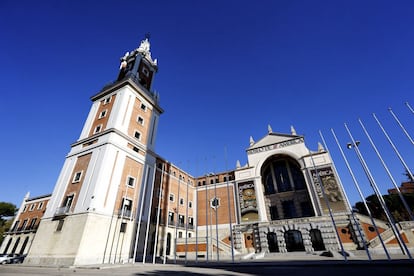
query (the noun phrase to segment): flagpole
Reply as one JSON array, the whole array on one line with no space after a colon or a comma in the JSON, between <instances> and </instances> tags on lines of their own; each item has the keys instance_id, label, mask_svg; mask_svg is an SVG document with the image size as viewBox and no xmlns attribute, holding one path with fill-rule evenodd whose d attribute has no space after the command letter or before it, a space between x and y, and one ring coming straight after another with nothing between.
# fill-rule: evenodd
<instances>
[{"instance_id":1,"label":"flagpole","mask_svg":"<svg viewBox=\"0 0 414 276\"><path fill-rule=\"evenodd\" d=\"M196 250L195 262L198 263L198 222L199 218L198 215L198 211L194 211L194 210L198 210L198 183L195 183L196 188L195 199L195 207L193 210L193 218L195 217L194 225L196 232L196 246L195 250ZM199 167L198 164L198 158L197 160L197 172Z\"/></svg>"},{"instance_id":2,"label":"flagpole","mask_svg":"<svg viewBox=\"0 0 414 276\"><path fill-rule=\"evenodd\" d=\"M176 263L177 251L177 237L179 222L179 218L180 214L179 210L180 198L180 193L181 177L181 173L179 167L178 170L178 192L176 208L177 218L176 216L175 231L175 238L174 259L174 263Z\"/></svg>"},{"instance_id":3,"label":"flagpole","mask_svg":"<svg viewBox=\"0 0 414 276\"><path fill-rule=\"evenodd\" d=\"M149 172L148 169L148 167L146 167L145 174L143 180L143 184L144 182L143 188L140 199L141 199L140 205L140 209L138 223L136 234L134 253L133 258L135 263L136 259L137 250L139 239L140 230L142 219L143 209L145 196L147 183L146 182L147 177Z\"/></svg>"},{"instance_id":4,"label":"flagpole","mask_svg":"<svg viewBox=\"0 0 414 276\"><path fill-rule=\"evenodd\" d=\"M361 238L364 248L370 261L372 260L371 255L369 251L363 234L359 223L358 223L356 218L351 204L348 198L346 193L344 193L346 200L351 211L351 216L359 234L359 235ZM319 133L325 148L328 152L329 154L330 150L328 148L323 135L322 134L322 133L319 129ZM337 171L336 167L333 162L332 164L333 168L343 189L344 189L344 187ZM358 242L358 247L360 246Z\"/></svg>"},{"instance_id":5,"label":"flagpole","mask_svg":"<svg viewBox=\"0 0 414 276\"><path fill-rule=\"evenodd\" d=\"M404 198L397 184L388 168L380 154L373 141L367 131L364 125L361 120L360 118L359 121L359 122L362 128L370 142L373 148L381 162L389 177L397 191L400 198L403 204L407 211L409 216L412 221L414 220L414 217L410 209L410 208Z\"/></svg>"},{"instance_id":6,"label":"flagpole","mask_svg":"<svg viewBox=\"0 0 414 276\"><path fill-rule=\"evenodd\" d=\"M165 231L164 236L163 256L163 264L166 264L166 260L167 256L166 255L167 251L168 235L168 231ZM168 177L167 185L168 184L167 192L170 193L171 191L171 163L169 163L167 175ZM168 195L167 203L167 207L166 214L168 214L165 224L167 230L169 227L169 209L170 205L169 194L166 194L167 197ZM170 240L169 251L171 251L171 242Z\"/></svg>"},{"instance_id":7,"label":"flagpole","mask_svg":"<svg viewBox=\"0 0 414 276\"><path fill-rule=\"evenodd\" d=\"M225 154L225 158L226 176L226 180L227 198L228 204L229 222L229 232L231 245L231 249L232 263L234 263L234 244L233 240L232 221L232 217L230 203L229 181L228 167L227 160L227 150L225 146L224 150Z\"/></svg>"},{"instance_id":8,"label":"flagpole","mask_svg":"<svg viewBox=\"0 0 414 276\"><path fill-rule=\"evenodd\" d=\"M150 225L152 209L152 205L154 192L155 183L156 167L155 165L153 174L152 185L150 195L150 199L148 212L147 221L146 233L144 243L143 262L144 265L146 260L146 255L148 243L148 238ZM154 253L152 254L155 254L155 249L154 247Z\"/></svg>"},{"instance_id":9,"label":"flagpole","mask_svg":"<svg viewBox=\"0 0 414 276\"><path fill-rule=\"evenodd\" d=\"M185 264L187 264L188 240L188 211L189 195L189 191L190 179L191 178L187 177L186 194L186 209L185 226L185 260ZM187 167L189 170L189 162L187 162Z\"/></svg>"},{"instance_id":10,"label":"flagpole","mask_svg":"<svg viewBox=\"0 0 414 276\"><path fill-rule=\"evenodd\" d=\"M126 205L125 206L127 194L128 188L128 181L125 181L125 191L124 195L122 199L121 214L120 213L121 221L121 228L122 226L124 213ZM116 252L118 248L120 235L121 235L121 231L118 235L118 237L115 254L114 263L116 262ZM119 261L121 260L122 250L122 241L121 244L121 248L119 254ZM129 176L130 174L130 169L128 175Z\"/></svg>"},{"instance_id":11,"label":"flagpole","mask_svg":"<svg viewBox=\"0 0 414 276\"><path fill-rule=\"evenodd\" d=\"M214 211L215 211L215 217L216 243L216 254L217 262L219 262L219 244L218 225L218 205L217 206L216 204ZM218 177L216 173L214 173L214 180L213 178L214 184L214 197L216 201L217 204L218 204L217 192L217 181ZM215 156L213 156L214 160L213 162L214 164L214 169L216 172L216 161Z\"/></svg>"},{"instance_id":12,"label":"flagpole","mask_svg":"<svg viewBox=\"0 0 414 276\"><path fill-rule=\"evenodd\" d=\"M208 264L209 258L209 250L208 233L208 191L207 187L208 183L208 177L206 172L205 192L205 196L206 218L206 261Z\"/></svg>"},{"instance_id":13,"label":"flagpole","mask_svg":"<svg viewBox=\"0 0 414 276\"><path fill-rule=\"evenodd\" d=\"M376 116L374 112L373 115L373 116L376 121L380 127L382 131L386 137L388 141L394 150L398 157L401 162L409 175L411 181L414 181L414 177L411 171L400 154L396 147L385 130L380 122Z\"/></svg>"},{"instance_id":14,"label":"flagpole","mask_svg":"<svg viewBox=\"0 0 414 276\"><path fill-rule=\"evenodd\" d=\"M327 206L332 223L337 237L340 245L342 254L345 262L347 261L347 257L341 240L336 225L332 212L329 202L329 201L326 196L325 191L323 184L323 183L320 177L319 172L315 164L313 157L313 153L308 149L309 155L311 159L313 168L314 168L315 172L316 175L321 188L323 198Z\"/></svg>"},{"instance_id":15,"label":"flagpole","mask_svg":"<svg viewBox=\"0 0 414 276\"><path fill-rule=\"evenodd\" d=\"M406 105L413 114L414 114L414 111L411 107L408 102L405 103Z\"/></svg>"},{"instance_id":16,"label":"flagpole","mask_svg":"<svg viewBox=\"0 0 414 276\"><path fill-rule=\"evenodd\" d=\"M412 145L414 145L414 141L413 140L402 124L395 114L394 113L391 108L388 108L389 111L398 124L401 128L407 137L410 141Z\"/></svg>"},{"instance_id":17,"label":"flagpole","mask_svg":"<svg viewBox=\"0 0 414 276\"><path fill-rule=\"evenodd\" d=\"M390 223L390 226L399 244L403 254L406 252L410 259L412 259L411 255L405 244L402 239L399 232L396 228L395 223L390 212L385 203L383 198L369 169L358 147L358 143L354 139L346 123L345 126L346 129L352 142L351 146L354 150L361 164L370 184L374 191L380 203L380 204L384 211L387 218Z\"/></svg>"},{"instance_id":18,"label":"flagpole","mask_svg":"<svg viewBox=\"0 0 414 276\"><path fill-rule=\"evenodd\" d=\"M157 215L156 221L155 240L154 249L153 260L153 264L155 264L156 254L156 252L158 244L158 236L159 224L160 216L161 200L163 189L163 183L164 171L164 167L165 163L163 161L162 165L161 172L160 186L159 187L157 212L156 217Z\"/></svg>"},{"instance_id":19,"label":"flagpole","mask_svg":"<svg viewBox=\"0 0 414 276\"><path fill-rule=\"evenodd\" d=\"M219 248L218 231L218 207L217 190L217 186L216 179L218 178L215 178L214 181L214 194L217 205L215 207L215 215L216 233L216 254L217 260L219 263Z\"/></svg>"}]
</instances>

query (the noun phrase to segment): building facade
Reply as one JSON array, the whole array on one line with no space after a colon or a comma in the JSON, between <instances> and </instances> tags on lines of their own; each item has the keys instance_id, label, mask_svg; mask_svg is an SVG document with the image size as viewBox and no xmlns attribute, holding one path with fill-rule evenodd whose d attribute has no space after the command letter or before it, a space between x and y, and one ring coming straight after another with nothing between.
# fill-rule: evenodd
<instances>
[{"instance_id":1,"label":"building facade","mask_svg":"<svg viewBox=\"0 0 414 276\"><path fill-rule=\"evenodd\" d=\"M389 232L387 224L378 222L374 233L372 221L362 216L356 216L351 209L329 153L319 144L316 151L312 151L306 146L304 137L297 134L293 126L289 134L273 132L269 125L266 135L257 141L250 137L250 144L246 150L248 162L244 167L237 163L236 168L225 172L194 176L158 155L155 150L155 145L158 122L163 110L159 105L158 95L152 91L153 80L158 68L156 59L151 58L150 44L147 38L142 41L140 46L122 57L118 76L115 82L106 86L98 93L91 97L92 105L79 139L72 144L52 193L47 197L48 203L34 236L29 238L31 245L24 263L35 265L75 265L145 261L156 258L217 260L237 256L272 253L288 254L295 251L314 252L329 250L338 251L342 245L347 250L362 249L369 241L372 246L380 233ZM14 230L10 232L2 246L3 253L9 250L13 243ZM403 233L406 243L413 244L414 236L412 229ZM388 234L386 242L391 246L396 243L394 238ZM22 218L17 217L15 224L20 225Z\"/></svg>"},{"instance_id":2,"label":"building facade","mask_svg":"<svg viewBox=\"0 0 414 276\"><path fill-rule=\"evenodd\" d=\"M27 254L30 249L41 220L44 214L51 196L50 194L36 197L30 197L30 193L27 193L22 202L15 217L11 228L6 234L6 236L0 248L0 252L7 253Z\"/></svg>"}]
</instances>

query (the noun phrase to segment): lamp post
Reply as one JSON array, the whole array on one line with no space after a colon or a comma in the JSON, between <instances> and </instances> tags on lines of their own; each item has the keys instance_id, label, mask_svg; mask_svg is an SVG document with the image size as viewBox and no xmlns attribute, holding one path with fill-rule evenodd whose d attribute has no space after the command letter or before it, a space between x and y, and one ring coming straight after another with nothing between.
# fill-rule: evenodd
<instances>
[{"instance_id":1,"label":"lamp post","mask_svg":"<svg viewBox=\"0 0 414 276\"><path fill-rule=\"evenodd\" d=\"M346 195L346 193L344 193L345 197L347 198L346 201L351 211L351 216L354 222L355 226L356 227L362 242L364 248L370 261L372 260L371 255L370 253L363 234L362 231L361 226L357 220L355 213ZM334 132L332 128L331 130L333 135L345 161L351 174L352 177L353 175L352 171L350 168L346 158L345 157ZM323 136L321 131L319 131L320 136L324 144L325 149L329 152L330 152L325 141L324 136ZM342 182L339 178L339 174L338 174L335 166L333 163L333 167L340 181L342 186ZM357 238L358 244L358 248L360 245L358 239ZM360 193L360 191L358 185L357 184L357 188ZM360 197L364 200L363 196ZM373 222L373 225L375 225L375 222ZM386 256L389 258L389 255ZM370 217L371 219L372 221L372 217Z\"/></svg>"},{"instance_id":2,"label":"lamp post","mask_svg":"<svg viewBox=\"0 0 414 276\"><path fill-rule=\"evenodd\" d=\"M383 197L382 197L374 179L360 151L359 152L359 147L360 141L355 141L346 124L345 123L345 127L352 141L352 142L347 143L347 148L350 149L354 149L354 150L370 184L380 203L380 204L384 211L387 218L390 223L390 226L399 244L403 254L407 254L411 260L412 259L411 255L405 244L402 239L399 232L396 228L395 223L384 201Z\"/></svg>"}]
</instances>

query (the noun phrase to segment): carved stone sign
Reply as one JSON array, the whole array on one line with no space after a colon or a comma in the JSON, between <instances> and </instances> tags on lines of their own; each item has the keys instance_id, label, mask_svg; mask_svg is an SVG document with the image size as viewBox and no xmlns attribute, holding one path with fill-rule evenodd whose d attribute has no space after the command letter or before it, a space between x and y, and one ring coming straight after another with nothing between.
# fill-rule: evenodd
<instances>
[{"instance_id":1,"label":"carved stone sign","mask_svg":"<svg viewBox=\"0 0 414 276\"><path fill-rule=\"evenodd\" d=\"M282 148L293 145L297 144L302 143L304 142L304 138L297 138L291 140L285 141L278 143L273 144L264 146L257 148L252 149L247 151L247 154L253 154L257 153L264 152L271 150Z\"/></svg>"}]
</instances>

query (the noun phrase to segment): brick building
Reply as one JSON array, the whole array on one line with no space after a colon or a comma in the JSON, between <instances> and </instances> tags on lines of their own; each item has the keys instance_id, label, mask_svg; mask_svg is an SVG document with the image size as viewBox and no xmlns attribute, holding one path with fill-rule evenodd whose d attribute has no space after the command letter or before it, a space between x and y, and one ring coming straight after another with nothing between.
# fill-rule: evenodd
<instances>
[{"instance_id":1,"label":"brick building","mask_svg":"<svg viewBox=\"0 0 414 276\"><path fill-rule=\"evenodd\" d=\"M30 200L32 205L43 199L41 222L38 214L34 222L38 230L23 243L32 245L19 250L14 227L9 233L0 249L4 252L15 251L28 252L25 263L31 265L74 265L144 261L158 257L166 258L219 259L262 253L288 254L295 251L314 252L329 250L338 251L342 244L346 250L362 249L365 240L372 247L379 246L377 233L381 233L389 246L396 246L387 224L378 222L374 232L372 221L362 216L354 217L329 153L319 144L314 152L305 145L305 140L292 126L290 134L273 132L270 125L265 135L256 142L252 137L246 151L248 163L225 172L194 176L158 155L155 149L158 122L163 111L159 104L158 95L152 91L153 79L158 69L157 60L152 58L148 39L144 39L140 46L122 57L119 74L116 80L91 97L92 105L79 139L71 147L51 195ZM406 242L412 245L414 240L412 225L406 224L403 235ZM24 228L29 221L20 210L14 226Z\"/></svg>"}]
</instances>

